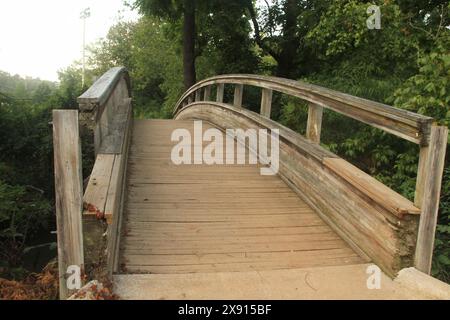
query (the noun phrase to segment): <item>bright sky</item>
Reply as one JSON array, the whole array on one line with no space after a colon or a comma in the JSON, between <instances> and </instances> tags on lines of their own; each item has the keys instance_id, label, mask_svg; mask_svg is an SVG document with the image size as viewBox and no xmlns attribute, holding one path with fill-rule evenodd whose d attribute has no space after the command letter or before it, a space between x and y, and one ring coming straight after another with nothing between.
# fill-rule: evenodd
<instances>
[{"instance_id":1,"label":"bright sky","mask_svg":"<svg viewBox=\"0 0 450 320\"><path fill-rule=\"evenodd\" d=\"M124 0L0 0L0 70L19 75L37 77L46 80L57 81L57 71L68 66L75 60L81 60L82 54L82 21L79 16L83 9L89 7L91 11L91 16L87 21L86 26L87 30L86 39L87 44L105 36L112 25L122 16L126 20L135 20L138 16L137 12L132 12L124 4Z\"/></svg>"}]
</instances>

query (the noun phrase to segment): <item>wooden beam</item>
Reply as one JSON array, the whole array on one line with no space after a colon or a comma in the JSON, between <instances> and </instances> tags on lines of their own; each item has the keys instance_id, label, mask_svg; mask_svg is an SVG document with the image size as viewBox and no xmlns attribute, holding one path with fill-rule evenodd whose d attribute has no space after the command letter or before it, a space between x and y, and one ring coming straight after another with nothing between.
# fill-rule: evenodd
<instances>
[{"instance_id":1,"label":"wooden beam","mask_svg":"<svg viewBox=\"0 0 450 320\"><path fill-rule=\"evenodd\" d=\"M82 227L82 197L83 189L82 184L81 161L81 148L79 134L78 111L72 110L53 110L53 135L54 153L56 208L58 255L60 295L60 299L67 299L74 291L68 289L66 280L67 270L69 266L78 266L83 273L84 261Z\"/></svg>"},{"instance_id":2,"label":"wooden beam","mask_svg":"<svg viewBox=\"0 0 450 320\"><path fill-rule=\"evenodd\" d=\"M201 101L201 89L198 89L195 93L195 100L196 102Z\"/></svg>"},{"instance_id":3,"label":"wooden beam","mask_svg":"<svg viewBox=\"0 0 450 320\"><path fill-rule=\"evenodd\" d=\"M222 103L224 100L224 94L225 84L221 83L217 85L217 94L216 101Z\"/></svg>"},{"instance_id":4,"label":"wooden beam","mask_svg":"<svg viewBox=\"0 0 450 320\"><path fill-rule=\"evenodd\" d=\"M243 84L236 84L235 86L234 97L234 101L233 105L236 107L240 108L242 107L243 95Z\"/></svg>"},{"instance_id":5,"label":"wooden beam","mask_svg":"<svg viewBox=\"0 0 450 320\"><path fill-rule=\"evenodd\" d=\"M206 86L204 90L204 97L203 101L210 101L211 91L211 86Z\"/></svg>"},{"instance_id":6,"label":"wooden beam","mask_svg":"<svg viewBox=\"0 0 450 320\"><path fill-rule=\"evenodd\" d=\"M269 89L264 89L263 87L262 91L261 108L260 112L262 116L269 118L271 117L271 111L272 103L273 91Z\"/></svg>"},{"instance_id":7,"label":"wooden beam","mask_svg":"<svg viewBox=\"0 0 450 320\"><path fill-rule=\"evenodd\" d=\"M423 201L422 210L419 227L415 258L415 266L418 270L427 274L431 273L432 259L434 247L435 233L437 222L442 179L445 161L445 157L447 145L448 133L448 127L432 126L431 131L429 150L425 168L426 175L424 184L424 188L422 197Z\"/></svg>"},{"instance_id":8,"label":"wooden beam","mask_svg":"<svg viewBox=\"0 0 450 320\"><path fill-rule=\"evenodd\" d=\"M427 164L429 152L429 147L427 146L422 146L421 148L420 146L420 151L418 167L418 171L416 183L415 198L414 203L418 208L422 208L424 196L425 185L427 170L426 166Z\"/></svg>"},{"instance_id":9,"label":"wooden beam","mask_svg":"<svg viewBox=\"0 0 450 320\"><path fill-rule=\"evenodd\" d=\"M194 99L192 95L191 94L188 98L188 104L190 104L194 102Z\"/></svg>"},{"instance_id":10,"label":"wooden beam","mask_svg":"<svg viewBox=\"0 0 450 320\"><path fill-rule=\"evenodd\" d=\"M320 144L323 113L323 107L320 106L312 103L309 104L308 118L306 134L307 139L317 144Z\"/></svg>"},{"instance_id":11,"label":"wooden beam","mask_svg":"<svg viewBox=\"0 0 450 320\"><path fill-rule=\"evenodd\" d=\"M90 215L94 218L99 219L105 218L105 207L108 196L108 192L111 180L111 177L114 165L115 155L113 154L99 154L96 159L85 194L84 195L83 200L85 211L84 216Z\"/></svg>"}]
</instances>

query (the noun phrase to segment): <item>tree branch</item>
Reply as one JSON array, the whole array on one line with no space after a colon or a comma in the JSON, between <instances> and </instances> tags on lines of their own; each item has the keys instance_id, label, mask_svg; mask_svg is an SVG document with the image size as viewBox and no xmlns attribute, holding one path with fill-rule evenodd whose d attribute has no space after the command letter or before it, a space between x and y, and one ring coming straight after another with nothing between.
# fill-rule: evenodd
<instances>
[{"instance_id":1,"label":"tree branch","mask_svg":"<svg viewBox=\"0 0 450 320\"><path fill-rule=\"evenodd\" d=\"M261 36L259 24L257 18L256 10L255 9L251 0L247 0L247 8L249 12L253 25L255 35L255 39L256 43L260 46L262 50L266 52L270 55L276 60L278 61L280 57L278 53L272 48L268 45L266 41Z\"/></svg>"}]
</instances>

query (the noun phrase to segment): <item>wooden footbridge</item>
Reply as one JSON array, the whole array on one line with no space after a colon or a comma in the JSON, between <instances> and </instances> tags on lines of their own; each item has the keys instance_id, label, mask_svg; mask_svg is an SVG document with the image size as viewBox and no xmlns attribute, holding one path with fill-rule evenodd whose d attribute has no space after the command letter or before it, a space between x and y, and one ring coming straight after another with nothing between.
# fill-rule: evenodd
<instances>
[{"instance_id":1,"label":"wooden footbridge","mask_svg":"<svg viewBox=\"0 0 450 320\"><path fill-rule=\"evenodd\" d=\"M54 110L54 133L56 198L61 297L66 297L73 291L67 288L67 268L72 265L80 266L90 279L111 279L118 293L125 298L292 298L363 298L378 297L367 288L367 267L373 264L381 268L385 282L381 297L405 298L410 290L402 291L393 280L402 269L414 267L426 278L430 271L448 130L435 125L431 118L301 82L257 75L225 75L203 80L188 90L175 106L173 120L133 120L129 75L124 68L112 68L79 98L80 111ZM420 155L415 202L411 202L346 161L319 145L324 107L417 144ZM216 133L232 128L264 130L266 140L277 130L279 137L279 165L276 175L261 175L260 170L265 164L203 164L177 165L171 159L174 146L173 131L181 129L194 139L196 120L202 120L201 133L214 127ZM270 120L273 91L296 97L310 102L306 137ZM94 168L85 189L82 185L79 122L93 132L96 157ZM243 107L244 86L260 87L262 93L260 115ZM239 147L245 140L236 139L236 145L224 152L233 151L232 157L257 151ZM223 100L226 85L234 89L234 98L229 104ZM448 288L437 282L430 287L439 288L445 293ZM408 284L417 282L417 276L405 277Z\"/></svg>"}]
</instances>

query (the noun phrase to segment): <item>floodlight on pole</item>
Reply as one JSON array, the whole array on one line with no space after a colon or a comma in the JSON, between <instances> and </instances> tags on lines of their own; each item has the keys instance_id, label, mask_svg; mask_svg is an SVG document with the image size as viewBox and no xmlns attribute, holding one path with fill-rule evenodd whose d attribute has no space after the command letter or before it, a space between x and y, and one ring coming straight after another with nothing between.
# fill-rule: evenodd
<instances>
[{"instance_id":1,"label":"floodlight on pole","mask_svg":"<svg viewBox=\"0 0 450 320\"><path fill-rule=\"evenodd\" d=\"M86 43L86 21L91 15L90 8L86 8L81 12L80 17L83 21L83 43L82 56L83 54L82 61L82 88L84 88L85 82L85 67L86 59L85 55Z\"/></svg>"}]
</instances>

